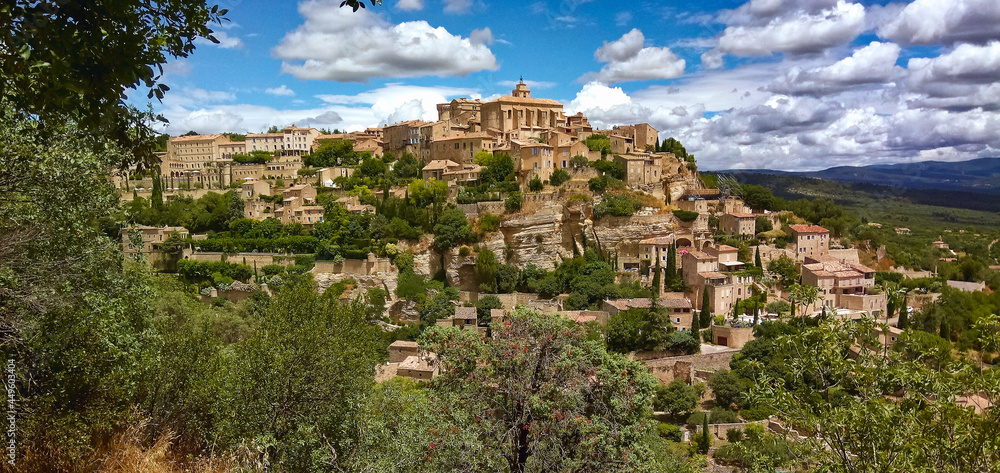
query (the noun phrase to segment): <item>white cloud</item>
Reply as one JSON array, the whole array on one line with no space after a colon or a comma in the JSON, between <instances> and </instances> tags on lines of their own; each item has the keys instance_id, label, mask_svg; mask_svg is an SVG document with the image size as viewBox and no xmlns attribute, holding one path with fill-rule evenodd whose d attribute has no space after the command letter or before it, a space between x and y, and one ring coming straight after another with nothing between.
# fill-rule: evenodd
<instances>
[{"instance_id":1,"label":"white cloud","mask_svg":"<svg viewBox=\"0 0 1000 473\"><path fill-rule=\"evenodd\" d=\"M599 61L607 64L597 73L585 74L580 80L587 81L595 80L606 83L614 83L630 81L663 79L679 77L683 74L686 63L667 48L663 47L643 47L645 38L639 29L634 29L617 40L610 43L605 42L602 47L595 51L594 57Z\"/></svg>"},{"instance_id":2,"label":"white cloud","mask_svg":"<svg viewBox=\"0 0 1000 473\"><path fill-rule=\"evenodd\" d=\"M912 79L915 83L944 82L988 83L1000 81L1000 41L994 41L982 46L967 44L961 44L949 53L933 58L915 58L908 60L907 69L912 73Z\"/></svg>"},{"instance_id":3,"label":"white cloud","mask_svg":"<svg viewBox=\"0 0 1000 473\"><path fill-rule=\"evenodd\" d=\"M865 29L865 8L861 5L840 0L833 6L814 13L800 11L793 15L773 19L764 25L730 26L726 28L719 39L718 49L722 52L739 56L765 56L777 52L802 53L816 52L851 41Z\"/></svg>"},{"instance_id":4,"label":"white cloud","mask_svg":"<svg viewBox=\"0 0 1000 473\"><path fill-rule=\"evenodd\" d=\"M437 104L447 102L453 98L462 96L474 99L480 97L474 89L443 87L429 87L392 84L388 86L353 95L317 95L318 98L329 104L340 105L355 105L362 104L369 105L373 115L379 124L390 124L406 120L419 119L427 121L437 121Z\"/></svg>"},{"instance_id":5,"label":"white cloud","mask_svg":"<svg viewBox=\"0 0 1000 473\"><path fill-rule=\"evenodd\" d=\"M472 0L444 0L445 4L444 12L448 13L452 13L456 14L461 13L466 13L470 11L472 6Z\"/></svg>"},{"instance_id":6,"label":"white cloud","mask_svg":"<svg viewBox=\"0 0 1000 473\"><path fill-rule=\"evenodd\" d=\"M274 55L282 60L282 71L303 79L363 82L376 77L464 76L476 71L497 69L496 59L487 46L452 34L442 27L434 28L424 21L406 22L394 25L387 22L383 15L366 9L353 13L348 9L339 8L339 0L309 0L300 4L299 11L305 18L305 23L287 34L273 51Z\"/></svg>"},{"instance_id":7,"label":"white cloud","mask_svg":"<svg viewBox=\"0 0 1000 473\"><path fill-rule=\"evenodd\" d=\"M723 55L720 51L716 50L711 50L701 55L701 59L703 67L707 69L717 69L723 66Z\"/></svg>"},{"instance_id":8,"label":"white cloud","mask_svg":"<svg viewBox=\"0 0 1000 473\"><path fill-rule=\"evenodd\" d=\"M278 96L294 96L295 92L287 87L286 85L281 85L280 87L274 88L269 88L265 89L265 93Z\"/></svg>"},{"instance_id":9,"label":"white cloud","mask_svg":"<svg viewBox=\"0 0 1000 473\"><path fill-rule=\"evenodd\" d=\"M216 31L212 34L219 42L216 46L223 49L235 49L242 48L243 44L242 40L235 36L231 36L224 31Z\"/></svg>"},{"instance_id":10,"label":"white cloud","mask_svg":"<svg viewBox=\"0 0 1000 473\"><path fill-rule=\"evenodd\" d=\"M895 65L900 53L900 47L892 43L873 42L867 46L858 49L850 56L830 65L803 70L798 67L793 67L782 77L769 87L773 91L784 93L819 94L845 90L861 84L876 84L892 82L902 74L902 68Z\"/></svg>"},{"instance_id":11,"label":"white cloud","mask_svg":"<svg viewBox=\"0 0 1000 473\"><path fill-rule=\"evenodd\" d=\"M399 0L396 5L396 8L406 11L415 11L422 10L424 6L423 0Z\"/></svg>"},{"instance_id":12,"label":"white cloud","mask_svg":"<svg viewBox=\"0 0 1000 473\"><path fill-rule=\"evenodd\" d=\"M978 42L1000 39L1000 3L995 0L916 0L902 9L898 16L884 24L878 31L879 36L907 44L931 44L939 42L952 43L963 41Z\"/></svg>"}]
</instances>

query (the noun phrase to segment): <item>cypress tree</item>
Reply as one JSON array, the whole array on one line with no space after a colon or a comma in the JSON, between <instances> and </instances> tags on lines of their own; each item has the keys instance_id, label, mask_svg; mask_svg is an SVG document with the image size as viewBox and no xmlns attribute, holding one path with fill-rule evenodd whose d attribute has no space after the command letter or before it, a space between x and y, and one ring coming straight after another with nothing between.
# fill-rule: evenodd
<instances>
[{"instance_id":1,"label":"cypress tree","mask_svg":"<svg viewBox=\"0 0 1000 473\"><path fill-rule=\"evenodd\" d=\"M700 314L692 314L692 321L690 329L697 340L701 341L700 333L701 329L700 318Z\"/></svg>"},{"instance_id":2,"label":"cypress tree","mask_svg":"<svg viewBox=\"0 0 1000 473\"><path fill-rule=\"evenodd\" d=\"M707 454L709 450L711 441L710 439L708 427L708 413L706 413L703 419L702 432L702 441L700 446L703 454Z\"/></svg>"},{"instance_id":3,"label":"cypress tree","mask_svg":"<svg viewBox=\"0 0 1000 473\"><path fill-rule=\"evenodd\" d=\"M755 266L759 268L763 269L762 261L761 259L759 246L756 247L755 260Z\"/></svg>"},{"instance_id":4,"label":"cypress tree","mask_svg":"<svg viewBox=\"0 0 1000 473\"><path fill-rule=\"evenodd\" d=\"M895 303L896 305L896 297L890 295L887 299L886 319L887 323L892 316L896 310Z\"/></svg>"},{"instance_id":5,"label":"cypress tree","mask_svg":"<svg viewBox=\"0 0 1000 473\"><path fill-rule=\"evenodd\" d=\"M676 245L673 243L667 247L667 256L665 280L666 286L672 289L676 286L676 281L678 278L676 266Z\"/></svg>"},{"instance_id":6,"label":"cypress tree","mask_svg":"<svg viewBox=\"0 0 1000 473\"><path fill-rule=\"evenodd\" d=\"M654 268L654 273L652 279L652 286L654 298L659 298L661 293L661 273L660 260L661 259L657 258Z\"/></svg>"},{"instance_id":7,"label":"cypress tree","mask_svg":"<svg viewBox=\"0 0 1000 473\"><path fill-rule=\"evenodd\" d=\"M903 303L899 309L899 318L897 324L897 328L904 330L908 328L908 317L907 302L907 298L908 297L904 296Z\"/></svg>"},{"instance_id":8,"label":"cypress tree","mask_svg":"<svg viewBox=\"0 0 1000 473\"><path fill-rule=\"evenodd\" d=\"M153 168L153 178L151 200L152 207L158 210L163 208L163 194L162 181L160 175L159 166Z\"/></svg>"},{"instance_id":9,"label":"cypress tree","mask_svg":"<svg viewBox=\"0 0 1000 473\"><path fill-rule=\"evenodd\" d=\"M700 315L700 326L706 328L710 326L712 322L712 315L710 309L710 303L707 285L703 290L702 308Z\"/></svg>"}]
</instances>

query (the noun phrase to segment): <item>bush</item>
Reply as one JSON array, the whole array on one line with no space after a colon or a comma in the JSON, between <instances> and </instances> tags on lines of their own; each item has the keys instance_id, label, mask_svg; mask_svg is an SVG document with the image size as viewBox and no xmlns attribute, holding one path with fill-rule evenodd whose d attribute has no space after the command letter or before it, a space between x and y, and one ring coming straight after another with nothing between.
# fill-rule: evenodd
<instances>
[{"instance_id":1,"label":"bush","mask_svg":"<svg viewBox=\"0 0 1000 473\"><path fill-rule=\"evenodd\" d=\"M479 220L479 226L481 231L487 233L497 231L500 227L501 221L500 217L488 213L484 213Z\"/></svg>"},{"instance_id":2,"label":"bush","mask_svg":"<svg viewBox=\"0 0 1000 473\"><path fill-rule=\"evenodd\" d=\"M703 411L696 411L689 416L685 421L686 425L690 427L694 427L702 425L707 413Z\"/></svg>"},{"instance_id":3,"label":"bush","mask_svg":"<svg viewBox=\"0 0 1000 473\"><path fill-rule=\"evenodd\" d=\"M717 424L734 423L738 422L738 418L737 413L731 410L720 407L715 407L711 409L710 418L710 424Z\"/></svg>"},{"instance_id":4,"label":"bush","mask_svg":"<svg viewBox=\"0 0 1000 473\"><path fill-rule=\"evenodd\" d=\"M679 426L668 423L660 422L657 426L657 430L660 437L664 438L671 441L680 442L683 438L683 434Z\"/></svg>"},{"instance_id":5,"label":"bush","mask_svg":"<svg viewBox=\"0 0 1000 473\"><path fill-rule=\"evenodd\" d=\"M716 401L716 405L723 407L728 407L732 405L738 405L742 402L744 394L748 391L752 382L739 376L738 374L729 370L720 370L715 373L709 381L709 387L712 391Z\"/></svg>"},{"instance_id":6,"label":"bush","mask_svg":"<svg viewBox=\"0 0 1000 473\"><path fill-rule=\"evenodd\" d=\"M727 429L726 434L726 440L731 443L735 443L739 442L743 440L743 434L744 434L743 430L736 428L730 428L732 429Z\"/></svg>"},{"instance_id":7,"label":"bush","mask_svg":"<svg viewBox=\"0 0 1000 473\"><path fill-rule=\"evenodd\" d=\"M529 189L533 192L539 192L544 189L544 185L537 175L529 181Z\"/></svg>"},{"instance_id":8,"label":"bush","mask_svg":"<svg viewBox=\"0 0 1000 473\"><path fill-rule=\"evenodd\" d=\"M766 419L775 413L775 411L769 407L761 405L750 407L749 408L741 409L740 414L745 420L752 422Z\"/></svg>"},{"instance_id":9,"label":"bush","mask_svg":"<svg viewBox=\"0 0 1000 473\"><path fill-rule=\"evenodd\" d=\"M678 209L673 211L674 216L682 222L689 223L694 221L698 218L699 214L697 212Z\"/></svg>"},{"instance_id":10,"label":"bush","mask_svg":"<svg viewBox=\"0 0 1000 473\"><path fill-rule=\"evenodd\" d=\"M180 260L178 263L178 272L182 275L189 281L194 282L207 281L213 279L214 274L218 274L225 277L246 282L253 276L253 270L249 266L219 261L209 262L202 262L190 260Z\"/></svg>"},{"instance_id":11,"label":"bush","mask_svg":"<svg viewBox=\"0 0 1000 473\"><path fill-rule=\"evenodd\" d=\"M688 385L682 380L676 379L667 385L658 385L656 388L656 394L653 404L655 410L666 412L674 416L687 414L694 410L697 406L700 396L697 388Z\"/></svg>"},{"instance_id":12,"label":"bush","mask_svg":"<svg viewBox=\"0 0 1000 473\"><path fill-rule=\"evenodd\" d=\"M601 203L597 204L594 208L594 217L598 219L605 215L620 216L632 216L641 206L641 201L630 194L621 193L605 195Z\"/></svg>"},{"instance_id":13,"label":"bush","mask_svg":"<svg viewBox=\"0 0 1000 473\"><path fill-rule=\"evenodd\" d=\"M267 276L271 276L276 274L280 274L286 271L284 265L272 264L270 265L266 265L261 268L261 271Z\"/></svg>"},{"instance_id":14,"label":"bush","mask_svg":"<svg viewBox=\"0 0 1000 473\"><path fill-rule=\"evenodd\" d=\"M522 197L520 192L512 192L508 197L505 202L505 210L508 212L516 212L521 210L522 204Z\"/></svg>"},{"instance_id":15,"label":"bush","mask_svg":"<svg viewBox=\"0 0 1000 473\"><path fill-rule=\"evenodd\" d=\"M464 257L468 257L471 253L471 249L467 246L462 246L459 250L459 256Z\"/></svg>"},{"instance_id":16,"label":"bush","mask_svg":"<svg viewBox=\"0 0 1000 473\"><path fill-rule=\"evenodd\" d=\"M551 175L549 179L550 184L555 187L559 186L570 179L571 177L569 173L563 169L556 169Z\"/></svg>"}]
</instances>

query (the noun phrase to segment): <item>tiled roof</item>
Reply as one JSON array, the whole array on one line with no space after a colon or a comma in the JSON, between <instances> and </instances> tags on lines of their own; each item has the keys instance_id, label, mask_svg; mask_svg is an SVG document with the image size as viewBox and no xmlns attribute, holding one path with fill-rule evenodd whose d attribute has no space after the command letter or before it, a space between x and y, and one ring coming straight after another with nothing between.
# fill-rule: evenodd
<instances>
[{"instance_id":1,"label":"tiled roof","mask_svg":"<svg viewBox=\"0 0 1000 473\"><path fill-rule=\"evenodd\" d=\"M223 136L224 135L218 134L211 134L207 135L195 135L174 137L169 140L173 142L193 141L214 140Z\"/></svg>"},{"instance_id":2,"label":"tiled roof","mask_svg":"<svg viewBox=\"0 0 1000 473\"><path fill-rule=\"evenodd\" d=\"M456 307L454 319L470 319L475 320L477 317L477 309L474 307Z\"/></svg>"},{"instance_id":3,"label":"tiled roof","mask_svg":"<svg viewBox=\"0 0 1000 473\"><path fill-rule=\"evenodd\" d=\"M419 343L414 341L397 340L390 345L390 348L419 348Z\"/></svg>"},{"instance_id":4,"label":"tiled roof","mask_svg":"<svg viewBox=\"0 0 1000 473\"><path fill-rule=\"evenodd\" d=\"M799 233L830 233L827 229L817 225L790 225L790 227L794 232Z\"/></svg>"}]
</instances>

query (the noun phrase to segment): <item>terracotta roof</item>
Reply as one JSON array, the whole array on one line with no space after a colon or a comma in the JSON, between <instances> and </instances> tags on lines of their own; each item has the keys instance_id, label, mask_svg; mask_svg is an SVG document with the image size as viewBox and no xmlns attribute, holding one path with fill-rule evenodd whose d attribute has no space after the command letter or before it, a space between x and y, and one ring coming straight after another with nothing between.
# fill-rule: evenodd
<instances>
[{"instance_id":1,"label":"terracotta roof","mask_svg":"<svg viewBox=\"0 0 1000 473\"><path fill-rule=\"evenodd\" d=\"M419 348L419 343L414 341L397 340L390 345L390 348Z\"/></svg>"},{"instance_id":2,"label":"terracotta roof","mask_svg":"<svg viewBox=\"0 0 1000 473\"><path fill-rule=\"evenodd\" d=\"M432 372L433 370L431 363L421 357L415 356L408 356L404 361L399 364L398 370L407 369L414 371L425 371Z\"/></svg>"},{"instance_id":3,"label":"terracotta roof","mask_svg":"<svg viewBox=\"0 0 1000 473\"><path fill-rule=\"evenodd\" d=\"M723 274L718 272L703 272L701 273L697 273L701 276L707 279L714 279L723 278L727 277Z\"/></svg>"},{"instance_id":4,"label":"terracotta roof","mask_svg":"<svg viewBox=\"0 0 1000 473\"><path fill-rule=\"evenodd\" d=\"M477 309L474 307L456 307L454 319L461 319L465 320L470 319L475 320L477 317Z\"/></svg>"},{"instance_id":5,"label":"terracotta roof","mask_svg":"<svg viewBox=\"0 0 1000 473\"><path fill-rule=\"evenodd\" d=\"M670 299L663 299L660 301L661 305L666 307L673 308L691 308L693 307L692 303L689 299L683 298L684 299L676 298Z\"/></svg>"},{"instance_id":6,"label":"terracotta roof","mask_svg":"<svg viewBox=\"0 0 1000 473\"><path fill-rule=\"evenodd\" d=\"M731 216L738 218L756 218L756 215L749 213L733 213L729 214L725 214Z\"/></svg>"},{"instance_id":7,"label":"terracotta roof","mask_svg":"<svg viewBox=\"0 0 1000 473\"><path fill-rule=\"evenodd\" d=\"M830 233L827 229L817 225L790 225L791 230L797 233Z\"/></svg>"},{"instance_id":8,"label":"terracotta roof","mask_svg":"<svg viewBox=\"0 0 1000 473\"><path fill-rule=\"evenodd\" d=\"M693 250L686 253L699 260L709 260L716 259L716 257L697 250Z\"/></svg>"},{"instance_id":9,"label":"terracotta roof","mask_svg":"<svg viewBox=\"0 0 1000 473\"><path fill-rule=\"evenodd\" d=\"M676 240L673 234L670 235L647 238L639 241L639 244L660 245L665 245L673 243Z\"/></svg>"},{"instance_id":10,"label":"terracotta roof","mask_svg":"<svg viewBox=\"0 0 1000 473\"><path fill-rule=\"evenodd\" d=\"M717 249L720 252L738 252L738 248L723 244L718 246Z\"/></svg>"},{"instance_id":11,"label":"terracotta roof","mask_svg":"<svg viewBox=\"0 0 1000 473\"><path fill-rule=\"evenodd\" d=\"M460 166L459 164L449 160L434 160L429 163L423 168L424 171L433 170L446 170L452 167Z\"/></svg>"}]
</instances>

